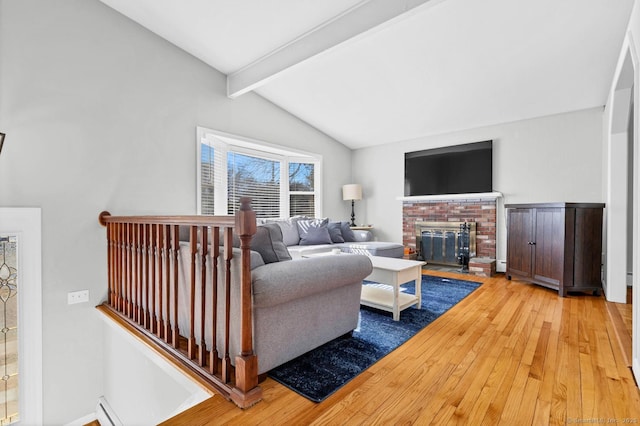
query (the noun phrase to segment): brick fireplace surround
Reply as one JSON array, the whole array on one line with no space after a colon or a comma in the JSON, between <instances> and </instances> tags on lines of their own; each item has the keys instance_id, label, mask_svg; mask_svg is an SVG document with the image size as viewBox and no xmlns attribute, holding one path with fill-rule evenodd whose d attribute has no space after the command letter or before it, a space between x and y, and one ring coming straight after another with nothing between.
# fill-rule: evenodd
<instances>
[{"instance_id":1,"label":"brick fireplace surround","mask_svg":"<svg viewBox=\"0 0 640 426\"><path fill-rule=\"evenodd\" d=\"M416 244L416 222L444 221L449 222L476 222L476 257L496 259L496 220L497 204L495 199L457 199L455 200L435 200L403 201L403 245L415 248Z\"/></svg>"}]
</instances>

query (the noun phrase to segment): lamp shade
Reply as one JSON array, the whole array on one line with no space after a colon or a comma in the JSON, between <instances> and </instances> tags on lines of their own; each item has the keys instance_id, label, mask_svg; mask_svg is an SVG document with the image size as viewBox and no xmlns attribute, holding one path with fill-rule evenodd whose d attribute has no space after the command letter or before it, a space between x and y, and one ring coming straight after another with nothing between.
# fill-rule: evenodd
<instances>
[{"instance_id":1,"label":"lamp shade","mask_svg":"<svg viewBox=\"0 0 640 426\"><path fill-rule=\"evenodd\" d=\"M342 190L343 196L343 200L362 200L362 188L360 184L347 184L342 186Z\"/></svg>"}]
</instances>

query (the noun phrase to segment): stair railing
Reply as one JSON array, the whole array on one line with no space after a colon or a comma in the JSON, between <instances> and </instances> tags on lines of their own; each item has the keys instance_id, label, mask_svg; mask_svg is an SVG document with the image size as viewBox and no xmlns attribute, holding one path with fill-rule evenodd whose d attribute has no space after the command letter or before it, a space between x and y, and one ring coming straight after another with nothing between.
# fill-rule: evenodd
<instances>
[{"instance_id":1,"label":"stair railing","mask_svg":"<svg viewBox=\"0 0 640 426\"><path fill-rule=\"evenodd\" d=\"M107 212L100 213L99 220L106 229L108 249L107 254L108 298L99 308L122 320L142 334L150 344L242 408L246 408L261 400L262 391L258 384L258 359L253 350L251 287L250 242L256 231L256 216L250 205L250 199L244 198L235 216L112 216ZM240 353L235 355L235 369L232 365L229 349L231 315L240 315ZM240 279L232 280L232 269L234 231L240 242ZM189 265L184 265L180 260L180 230L188 229ZM240 312L231 313L230 293L233 282L240 282ZM189 277L186 290L179 291L179 276ZM188 330L180 331L178 318L188 317ZM186 297L188 309L184 312L182 297ZM224 353L218 353L217 346L221 340ZM225 277L224 284L217 282L220 276ZM189 274L181 269L189 267ZM225 312L217 312L220 305ZM219 263L225 270L219 272ZM219 288L224 288L223 294L219 294Z\"/></svg>"}]
</instances>

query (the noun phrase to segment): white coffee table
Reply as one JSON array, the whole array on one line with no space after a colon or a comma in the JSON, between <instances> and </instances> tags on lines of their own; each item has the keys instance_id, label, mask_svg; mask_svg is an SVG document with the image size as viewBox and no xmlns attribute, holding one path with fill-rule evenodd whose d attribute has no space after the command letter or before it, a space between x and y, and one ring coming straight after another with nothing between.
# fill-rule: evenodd
<instances>
[{"instance_id":1,"label":"white coffee table","mask_svg":"<svg viewBox=\"0 0 640 426\"><path fill-rule=\"evenodd\" d=\"M387 311L392 312L394 321L399 321L401 311L415 304L417 309L421 309L421 293L422 267L427 262L376 256L370 256L373 266L373 272L365 279L389 285L393 288L389 289L366 285L363 286L361 296L361 304L367 306ZM400 285L415 279L415 294L409 294L400 291Z\"/></svg>"}]
</instances>

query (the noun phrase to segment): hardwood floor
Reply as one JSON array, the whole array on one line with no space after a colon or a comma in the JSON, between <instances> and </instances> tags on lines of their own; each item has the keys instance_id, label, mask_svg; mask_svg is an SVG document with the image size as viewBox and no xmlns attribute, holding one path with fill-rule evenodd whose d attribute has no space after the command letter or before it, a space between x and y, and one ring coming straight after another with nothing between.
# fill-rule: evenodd
<instances>
[{"instance_id":1,"label":"hardwood floor","mask_svg":"<svg viewBox=\"0 0 640 426\"><path fill-rule=\"evenodd\" d=\"M264 400L251 408L243 411L217 395L162 424L168 425L251 424L277 425L282 424L425 424L514 425L636 423L640 422L640 394L629 369L625 364L603 297L575 294L562 299L554 291L530 284L507 280L501 274L493 278L477 278L484 283L481 287L410 340L320 404L313 403L270 379L262 383ZM471 279L454 273L429 271L428 274Z\"/></svg>"}]
</instances>

